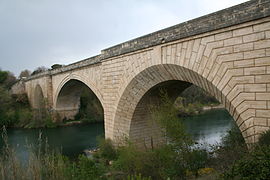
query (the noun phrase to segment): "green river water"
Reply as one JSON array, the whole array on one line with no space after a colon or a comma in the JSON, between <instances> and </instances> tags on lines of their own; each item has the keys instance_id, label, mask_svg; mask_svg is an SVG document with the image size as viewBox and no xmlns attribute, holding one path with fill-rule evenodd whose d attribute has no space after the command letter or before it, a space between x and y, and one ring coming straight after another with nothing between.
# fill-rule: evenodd
<instances>
[{"instance_id":1,"label":"green river water","mask_svg":"<svg viewBox=\"0 0 270 180\"><path fill-rule=\"evenodd\" d=\"M95 148L97 144L97 136L104 136L104 127L103 123L95 123L97 124L81 125L65 127L61 127L49 129L8 129L8 141L11 146L15 148L17 155L18 153L19 158L24 159L28 156L28 147L27 145L31 144L35 146L38 144L38 138L41 131L43 139L47 139L50 147L54 149L60 149L63 154L72 157L77 157L78 155L83 153L83 150L88 149ZM191 117L185 118L184 123L188 132L198 141L201 143L214 144L220 142L222 136L226 134L227 130L229 130L232 124L233 120L227 111L223 109L214 110L208 111L203 114ZM0 142L0 148L4 147L3 146L3 140L1 137Z\"/></svg>"}]
</instances>

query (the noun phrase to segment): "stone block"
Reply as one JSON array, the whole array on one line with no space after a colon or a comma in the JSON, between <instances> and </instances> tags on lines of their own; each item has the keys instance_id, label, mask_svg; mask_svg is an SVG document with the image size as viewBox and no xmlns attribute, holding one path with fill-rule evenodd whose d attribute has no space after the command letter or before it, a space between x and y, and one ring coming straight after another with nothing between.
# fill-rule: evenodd
<instances>
[{"instance_id":1,"label":"stone block","mask_svg":"<svg viewBox=\"0 0 270 180\"><path fill-rule=\"evenodd\" d=\"M243 36L243 41L244 43L256 41L260 40L265 39L265 36L264 32L258 32L260 33L255 33L248 35Z\"/></svg>"},{"instance_id":2,"label":"stone block","mask_svg":"<svg viewBox=\"0 0 270 180\"><path fill-rule=\"evenodd\" d=\"M255 117L255 109L249 109L245 111L240 115L243 120L244 121L250 118Z\"/></svg>"},{"instance_id":3,"label":"stone block","mask_svg":"<svg viewBox=\"0 0 270 180\"><path fill-rule=\"evenodd\" d=\"M233 102L231 102L234 107L236 107L241 103L244 101L251 100L255 100L255 94L253 93L241 93L237 95L232 101Z\"/></svg>"},{"instance_id":4,"label":"stone block","mask_svg":"<svg viewBox=\"0 0 270 180\"><path fill-rule=\"evenodd\" d=\"M270 48L267 48L266 51L266 56L270 56Z\"/></svg>"},{"instance_id":5,"label":"stone block","mask_svg":"<svg viewBox=\"0 0 270 180\"><path fill-rule=\"evenodd\" d=\"M266 72L266 67L252 67L250 68L244 68L244 75L250 75L265 74Z\"/></svg>"},{"instance_id":6,"label":"stone block","mask_svg":"<svg viewBox=\"0 0 270 180\"><path fill-rule=\"evenodd\" d=\"M248 27L242 28L234 30L233 31L233 36L235 37L236 36L240 36L248 34L250 34L254 31L253 30L252 26L250 26Z\"/></svg>"},{"instance_id":7,"label":"stone block","mask_svg":"<svg viewBox=\"0 0 270 180\"><path fill-rule=\"evenodd\" d=\"M234 77L231 77L233 78L229 81L229 85L232 87L233 87L237 84L253 83L255 82L255 80L254 76L238 76Z\"/></svg>"},{"instance_id":8,"label":"stone block","mask_svg":"<svg viewBox=\"0 0 270 180\"><path fill-rule=\"evenodd\" d=\"M249 60L245 60L233 61L233 63L235 68L244 67L253 67L254 65L254 60L252 59L247 59Z\"/></svg>"},{"instance_id":9,"label":"stone block","mask_svg":"<svg viewBox=\"0 0 270 180\"><path fill-rule=\"evenodd\" d=\"M266 84L245 84L244 87L245 92L266 92Z\"/></svg>"},{"instance_id":10,"label":"stone block","mask_svg":"<svg viewBox=\"0 0 270 180\"><path fill-rule=\"evenodd\" d=\"M229 31L221 33L215 35L215 40L221 40L228 39L232 37L232 31Z\"/></svg>"},{"instance_id":11,"label":"stone block","mask_svg":"<svg viewBox=\"0 0 270 180\"><path fill-rule=\"evenodd\" d=\"M256 32L270 30L270 22L264 22L264 23L256 25L253 26L254 32Z\"/></svg>"},{"instance_id":12,"label":"stone block","mask_svg":"<svg viewBox=\"0 0 270 180\"><path fill-rule=\"evenodd\" d=\"M215 41L215 39L214 35L210 35L212 36L203 37L201 41L201 44L206 45L207 43Z\"/></svg>"},{"instance_id":13,"label":"stone block","mask_svg":"<svg viewBox=\"0 0 270 180\"><path fill-rule=\"evenodd\" d=\"M270 129L268 128L270 127L262 126L255 126L255 133L259 135L260 134Z\"/></svg>"},{"instance_id":14,"label":"stone block","mask_svg":"<svg viewBox=\"0 0 270 180\"><path fill-rule=\"evenodd\" d=\"M263 57L261 58L257 58L253 61L255 61L255 66L265 66L270 65L270 57Z\"/></svg>"},{"instance_id":15,"label":"stone block","mask_svg":"<svg viewBox=\"0 0 270 180\"><path fill-rule=\"evenodd\" d=\"M242 36L238 37L234 37L229 39L224 40L224 46L230 46L238 44L240 44L244 41L243 40Z\"/></svg>"},{"instance_id":16,"label":"stone block","mask_svg":"<svg viewBox=\"0 0 270 180\"><path fill-rule=\"evenodd\" d=\"M258 49L269 48L270 46L270 39L264 39L266 40L262 40L254 42L254 49Z\"/></svg>"},{"instance_id":17,"label":"stone block","mask_svg":"<svg viewBox=\"0 0 270 180\"><path fill-rule=\"evenodd\" d=\"M265 55L265 50L263 49L259 49L261 50L257 50L244 52L244 59L248 59L255 58L264 57Z\"/></svg>"},{"instance_id":18,"label":"stone block","mask_svg":"<svg viewBox=\"0 0 270 180\"><path fill-rule=\"evenodd\" d=\"M267 93L256 93L256 100L270 100L270 92L265 92Z\"/></svg>"},{"instance_id":19,"label":"stone block","mask_svg":"<svg viewBox=\"0 0 270 180\"><path fill-rule=\"evenodd\" d=\"M256 117L261 117L270 118L270 110L269 109L267 110L263 110L257 109L256 112Z\"/></svg>"},{"instance_id":20,"label":"stone block","mask_svg":"<svg viewBox=\"0 0 270 180\"><path fill-rule=\"evenodd\" d=\"M267 109L267 101L260 101L258 100L250 101L249 100L245 102L248 104L249 108L260 109Z\"/></svg>"},{"instance_id":21,"label":"stone block","mask_svg":"<svg viewBox=\"0 0 270 180\"><path fill-rule=\"evenodd\" d=\"M253 42L249 43L236 45L233 46L234 50L234 52L241 52L253 50Z\"/></svg>"},{"instance_id":22,"label":"stone block","mask_svg":"<svg viewBox=\"0 0 270 180\"><path fill-rule=\"evenodd\" d=\"M229 61L242 60L243 58L244 57L242 52L238 52L240 53L235 53L223 55L218 56L217 60L219 64L220 63Z\"/></svg>"},{"instance_id":23,"label":"stone block","mask_svg":"<svg viewBox=\"0 0 270 180\"><path fill-rule=\"evenodd\" d=\"M243 75L243 69L229 69L222 78L220 82L217 87L219 90L222 90L229 81L230 80L232 76L239 76Z\"/></svg>"},{"instance_id":24,"label":"stone block","mask_svg":"<svg viewBox=\"0 0 270 180\"><path fill-rule=\"evenodd\" d=\"M265 31L265 35L267 39L270 39L270 29L269 31Z\"/></svg>"},{"instance_id":25,"label":"stone block","mask_svg":"<svg viewBox=\"0 0 270 180\"><path fill-rule=\"evenodd\" d=\"M228 95L226 96L229 101L231 101L239 94L244 91L244 85L243 84L239 84L235 86L234 87L231 91L230 91Z\"/></svg>"},{"instance_id":26,"label":"stone block","mask_svg":"<svg viewBox=\"0 0 270 180\"><path fill-rule=\"evenodd\" d=\"M255 83L269 83L270 81L270 75L256 75L255 78Z\"/></svg>"}]
</instances>

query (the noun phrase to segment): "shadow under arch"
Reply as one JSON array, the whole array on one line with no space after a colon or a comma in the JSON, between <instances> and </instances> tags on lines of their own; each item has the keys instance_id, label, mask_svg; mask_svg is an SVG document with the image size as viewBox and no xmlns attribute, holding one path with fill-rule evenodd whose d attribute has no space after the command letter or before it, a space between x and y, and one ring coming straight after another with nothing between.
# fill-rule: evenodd
<instances>
[{"instance_id":1,"label":"shadow under arch","mask_svg":"<svg viewBox=\"0 0 270 180\"><path fill-rule=\"evenodd\" d=\"M76 74L71 74L63 78L63 79L59 84L57 88L55 94L54 92L53 103L54 108L56 107L57 99L61 90L66 83L71 80L77 80L85 84L95 95L98 99L102 105L102 107L104 107L103 100L103 98L100 92L96 86L94 82L93 82L88 78L84 78Z\"/></svg>"},{"instance_id":2,"label":"shadow under arch","mask_svg":"<svg viewBox=\"0 0 270 180\"><path fill-rule=\"evenodd\" d=\"M61 119L74 119L74 117L79 111L81 103L81 97L85 92L89 96L94 103L93 108L99 108L100 113L102 117L102 120L104 120L104 110L101 102L102 102L98 97L87 84L79 80L75 79L69 79L59 88L59 92L56 94L55 101L55 111L57 112Z\"/></svg>"},{"instance_id":3,"label":"shadow under arch","mask_svg":"<svg viewBox=\"0 0 270 180\"><path fill-rule=\"evenodd\" d=\"M223 93L223 92L216 87L208 80L196 72L181 66L172 64L161 64L157 65L154 65L145 69L134 77L125 88L118 102L116 112L114 117L113 132L113 139L117 142L121 143L121 141L126 135L131 140L136 142L137 144L141 141L149 141L150 132L146 122L147 114L149 114L148 107L151 103L156 101L159 87L165 88L171 98L176 97L186 88L193 84L203 89L218 100L227 110L236 122L243 136L247 142L248 135L246 131L248 127L236 107L233 106Z\"/></svg>"},{"instance_id":4,"label":"shadow under arch","mask_svg":"<svg viewBox=\"0 0 270 180\"><path fill-rule=\"evenodd\" d=\"M34 98L33 105L33 109L38 109L45 108L45 104L46 106L44 96L41 86L38 84L37 84L34 90Z\"/></svg>"}]
</instances>

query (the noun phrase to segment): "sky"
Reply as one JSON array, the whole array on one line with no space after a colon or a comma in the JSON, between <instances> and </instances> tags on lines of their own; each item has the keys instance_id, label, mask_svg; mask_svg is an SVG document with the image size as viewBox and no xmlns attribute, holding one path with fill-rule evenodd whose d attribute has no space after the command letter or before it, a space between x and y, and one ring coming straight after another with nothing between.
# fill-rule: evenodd
<instances>
[{"instance_id":1,"label":"sky","mask_svg":"<svg viewBox=\"0 0 270 180\"><path fill-rule=\"evenodd\" d=\"M164 28L214 12L247 1L245 0L94 0L0 0L0 68L3 70L9 70L18 76L22 70L27 69L31 71L41 66L50 67L54 64L62 64L66 65L90 57L100 54L101 50Z\"/></svg>"}]
</instances>

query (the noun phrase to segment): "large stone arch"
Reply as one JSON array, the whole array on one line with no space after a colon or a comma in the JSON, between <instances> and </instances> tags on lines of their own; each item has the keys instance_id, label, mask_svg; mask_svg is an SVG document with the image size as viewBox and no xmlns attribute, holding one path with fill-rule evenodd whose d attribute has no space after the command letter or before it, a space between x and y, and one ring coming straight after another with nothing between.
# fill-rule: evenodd
<instances>
[{"instance_id":1,"label":"large stone arch","mask_svg":"<svg viewBox=\"0 0 270 180\"><path fill-rule=\"evenodd\" d=\"M138 141L145 140L150 135L146 133L148 129L144 119L142 118L145 110L147 109L145 99L147 92L160 84L166 82L175 81L191 83L207 91L223 104L230 114L231 114L242 133L247 143L253 143L255 140L254 136L256 131L253 121L254 116L252 106L249 102L250 99L241 87L235 86L233 91L227 92L225 85L221 87L219 84L223 82L222 79L218 85L213 84L209 79L192 70L182 66L173 64L157 64L149 67L138 73L128 84L122 94L118 103L114 119L113 132L113 138L117 141L121 140L123 136L127 136L132 140ZM231 77L236 75L229 71L228 70L226 76ZM188 87L185 83L183 88Z\"/></svg>"},{"instance_id":2,"label":"large stone arch","mask_svg":"<svg viewBox=\"0 0 270 180\"><path fill-rule=\"evenodd\" d=\"M62 81L59 85L57 89L56 93L54 97L54 109L62 119L65 118L72 119L78 111L80 103L80 97L83 91L86 90L90 92L98 101L104 112L104 109L102 97L99 91L95 88L94 84L90 81L85 80L85 78L81 78L80 76L74 75L70 75L65 78Z\"/></svg>"}]
</instances>

